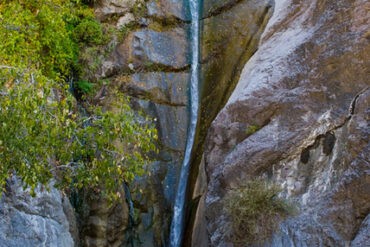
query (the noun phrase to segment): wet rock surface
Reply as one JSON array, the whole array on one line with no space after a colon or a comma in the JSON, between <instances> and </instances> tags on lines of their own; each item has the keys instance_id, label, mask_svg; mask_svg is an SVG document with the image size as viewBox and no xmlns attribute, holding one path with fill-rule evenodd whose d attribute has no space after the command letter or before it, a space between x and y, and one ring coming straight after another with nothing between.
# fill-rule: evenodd
<instances>
[{"instance_id":1,"label":"wet rock surface","mask_svg":"<svg viewBox=\"0 0 370 247\"><path fill-rule=\"evenodd\" d=\"M106 21L113 26L118 26L119 30L125 30L125 36L117 36L115 45L110 53L103 62L98 77L111 82L102 98L102 102L115 98L112 87L131 97L132 107L153 119L158 130L159 139L157 145L160 152L154 156L155 161L148 165L148 174L138 179L130 186L135 214L134 222L122 233L132 240L123 244L130 246L165 246L168 236L174 199L187 135L189 95L189 61L191 54L188 42L189 22L187 1L162 0L158 1L136 1L129 10L124 13L119 10L115 15L118 23ZM104 217L101 212L97 211L96 215L92 211L89 217ZM126 21L126 15L130 15L130 22ZM104 9L96 11L102 13Z\"/></svg>"},{"instance_id":2,"label":"wet rock surface","mask_svg":"<svg viewBox=\"0 0 370 247\"><path fill-rule=\"evenodd\" d=\"M198 171L203 155L204 141L211 123L224 105L235 87L245 63L256 52L261 35L272 13L274 6L273 1L268 0L260 1L203 1L203 18L200 23L202 27L201 41L200 104L200 109L194 151L190 181L189 196L190 204L202 204L204 199L200 194L194 193L197 189L195 187L197 175L202 173ZM206 230L191 227L193 219L189 219L185 241L185 245L204 246L208 241L200 235ZM204 214L198 211L189 213L195 215L194 220L200 222L195 224L204 226ZM203 215L201 220L198 215Z\"/></svg>"},{"instance_id":3,"label":"wet rock surface","mask_svg":"<svg viewBox=\"0 0 370 247\"><path fill-rule=\"evenodd\" d=\"M202 29L201 54L201 64L200 82L201 80L200 120L198 126L198 135L195 150L199 150L196 155L199 159L202 155L202 145L210 125L213 120L219 111L224 105L235 87L245 62L253 55L257 48L260 37L272 13L273 5L272 1L267 0L261 1L240 1L229 9L226 9L216 15L212 16L201 21ZM211 1L205 1L204 5L210 4Z\"/></svg>"},{"instance_id":4,"label":"wet rock surface","mask_svg":"<svg viewBox=\"0 0 370 247\"><path fill-rule=\"evenodd\" d=\"M280 185L283 190L281 196L295 203L300 213L283 222L275 234L265 242L265 246L355 246L368 237L363 229L367 229L366 218L370 211L369 194L369 63L370 45L367 30L370 24L370 15L363 10L370 5L365 1L296 1L283 0L275 2L274 13L267 26L257 51L245 66L237 86L228 102L215 119L208 133L205 151L205 166L208 182L205 202L197 211L205 215L208 234L202 239L209 239L210 246L244 246L232 242L229 224L230 219L223 205L223 200L230 190L251 179L261 178Z\"/></svg>"}]
</instances>

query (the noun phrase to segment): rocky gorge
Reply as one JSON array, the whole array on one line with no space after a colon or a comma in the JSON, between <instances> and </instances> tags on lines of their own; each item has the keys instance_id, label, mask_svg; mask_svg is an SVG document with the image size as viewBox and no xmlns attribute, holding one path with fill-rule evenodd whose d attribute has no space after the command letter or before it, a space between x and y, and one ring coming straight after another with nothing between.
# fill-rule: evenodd
<instances>
[{"instance_id":1,"label":"rocky gorge","mask_svg":"<svg viewBox=\"0 0 370 247\"><path fill-rule=\"evenodd\" d=\"M199 114L192 154L186 201L183 246L370 246L370 163L369 159L370 77L370 3L365 0L203 0L199 23L201 28L200 37ZM9 185L8 192L0 198L0 246L169 246L169 234L188 130L190 99L189 95L192 52L190 42L191 17L188 0L100 0L92 4L97 18L108 28L115 30L108 45L86 60L91 81L109 81L108 85L103 85L97 97L101 104L108 105L115 100L115 88L131 97L131 106L154 119L159 136L157 145L159 150L154 162L148 165L149 172L121 191L121 200L113 205L88 193L75 199L58 190L42 191L34 198L13 179ZM245 182L256 179L267 181L281 188L279 196L293 204L297 211L281 221L277 228L261 243L236 242L232 226L233 217L224 207L230 193L242 187Z\"/></svg>"}]
</instances>

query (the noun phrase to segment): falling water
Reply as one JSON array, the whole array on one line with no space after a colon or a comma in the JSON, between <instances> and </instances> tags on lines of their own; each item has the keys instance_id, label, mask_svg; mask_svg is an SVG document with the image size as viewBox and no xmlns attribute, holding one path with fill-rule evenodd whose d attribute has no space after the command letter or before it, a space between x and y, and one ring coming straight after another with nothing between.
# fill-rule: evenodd
<instances>
[{"instance_id":1,"label":"falling water","mask_svg":"<svg viewBox=\"0 0 370 247\"><path fill-rule=\"evenodd\" d=\"M135 247L134 241L136 233L135 232L134 225L135 223L134 206L132 199L131 194L129 187L125 181L123 184L123 186L125 193L126 201L128 205L129 211L128 234L125 234L126 238L127 238L126 241L127 246Z\"/></svg>"},{"instance_id":2,"label":"falling water","mask_svg":"<svg viewBox=\"0 0 370 247\"><path fill-rule=\"evenodd\" d=\"M190 121L188 129L188 134L184 158L177 192L175 202L173 218L171 225L170 236L170 247L180 247L181 245L183 230L184 213L186 190L189 173L190 164L192 149L194 143L198 114L199 97L198 90L199 68L199 4L200 0L189 0L191 17L191 47L192 53L191 70L190 93L190 104L191 108L190 117Z\"/></svg>"}]
</instances>

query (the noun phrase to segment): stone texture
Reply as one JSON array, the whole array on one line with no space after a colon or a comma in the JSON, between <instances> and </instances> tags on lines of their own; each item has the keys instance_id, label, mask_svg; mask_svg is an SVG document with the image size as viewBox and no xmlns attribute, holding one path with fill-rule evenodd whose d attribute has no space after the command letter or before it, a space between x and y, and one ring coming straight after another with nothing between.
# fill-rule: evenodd
<instances>
[{"instance_id":1,"label":"stone texture","mask_svg":"<svg viewBox=\"0 0 370 247\"><path fill-rule=\"evenodd\" d=\"M117 22L116 27L119 29L123 27L128 24L129 24L136 20L135 19L134 15L131 13L126 13L126 14L119 18Z\"/></svg>"},{"instance_id":2,"label":"stone texture","mask_svg":"<svg viewBox=\"0 0 370 247\"><path fill-rule=\"evenodd\" d=\"M351 243L351 247L356 247L369 246L370 244L370 215L368 215L363 222L356 236L352 242Z\"/></svg>"},{"instance_id":3,"label":"stone texture","mask_svg":"<svg viewBox=\"0 0 370 247\"><path fill-rule=\"evenodd\" d=\"M187 133L188 115L187 106L179 106L155 103L155 100L147 99L137 99L133 98L132 103L135 109L145 113L155 119L158 131L159 139L158 144L159 152L155 157L157 161L148 166L149 172L148 174L138 179L131 185L133 201L139 215L136 228L139 240L134 246L140 246L140 241L145 246L165 246L168 236L172 213L172 210L180 172ZM166 72L166 77L157 77L158 78L167 78L172 76Z\"/></svg>"},{"instance_id":4,"label":"stone texture","mask_svg":"<svg viewBox=\"0 0 370 247\"><path fill-rule=\"evenodd\" d=\"M225 12L229 9L236 5L243 0L204 0L203 3L202 19L208 18L212 16L214 16L221 13L221 12Z\"/></svg>"},{"instance_id":5,"label":"stone texture","mask_svg":"<svg viewBox=\"0 0 370 247\"><path fill-rule=\"evenodd\" d=\"M178 19L184 21L191 21L189 10L189 7L187 1L181 0L150 0L147 4L148 14L149 16L168 20L169 19Z\"/></svg>"},{"instance_id":6,"label":"stone texture","mask_svg":"<svg viewBox=\"0 0 370 247\"><path fill-rule=\"evenodd\" d=\"M148 99L152 102L171 106L186 106L188 103L187 94L188 96L188 88L189 74L186 72L171 73L161 72L149 72L147 73L138 73L131 76L120 77L116 78L116 83L120 85L121 90L136 98Z\"/></svg>"},{"instance_id":7,"label":"stone texture","mask_svg":"<svg viewBox=\"0 0 370 247\"><path fill-rule=\"evenodd\" d=\"M144 113L155 120L159 138L158 145L159 153L153 157L156 161L149 165L149 174L137 179L130 187L132 194L132 199L136 212L137 217L129 233L126 229L125 235L133 235L133 246L164 246L168 238L169 227L171 219L173 204L177 186L186 139L188 120L188 106L189 58L190 54L187 38L187 25L177 19L181 18L178 7L183 3L172 1L156 1L159 12L150 12L154 9L148 8L150 18L128 33L124 40L119 40L110 57L103 62L102 74L112 82L111 86L132 97L131 103L136 110ZM116 96L110 93L108 88L105 98L113 98Z\"/></svg>"},{"instance_id":8,"label":"stone texture","mask_svg":"<svg viewBox=\"0 0 370 247\"><path fill-rule=\"evenodd\" d=\"M201 46L202 62L201 77L201 93L199 131L198 144L201 146L210 125L213 120L219 111L224 105L235 87L245 62L253 55L257 48L260 37L272 12L272 1L268 0L257 0L247 1L245 0L238 3L231 8L205 19L201 23L203 27ZM202 157L202 148L195 148L200 151L197 156ZM205 1L206 6L211 1Z\"/></svg>"},{"instance_id":9,"label":"stone texture","mask_svg":"<svg viewBox=\"0 0 370 247\"><path fill-rule=\"evenodd\" d=\"M272 13L273 5L273 1L267 0L260 1L256 0L232 1L218 1L204 0L203 5L205 15L201 21L202 28L201 39L201 58L200 87L200 105L199 118L194 148L194 157L190 178L190 193L195 190L194 186L198 172L198 168L203 155L203 145L210 125L220 110L224 105L235 87L245 62L252 56L257 49L259 40L268 20ZM192 234L189 232L185 241L185 245L190 245L191 237ZM192 227L188 227L188 231L192 231ZM202 243L192 243L196 246ZM206 14L211 10L212 14ZM190 195L189 200L194 199Z\"/></svg>"},{"instance_id":10,"label":"stone texture","mask_svg":"<svg viewBox=\"0 0 370 247\"><path fill-rule=\"evenodd\" d=\"M79 227L81 238L81 246L94 247L107 246L116 247L120 246L124 243L129 224L129 210L126 198L125 191L122 189L119 193L120 196L118 201L112 204L105 198L100 196L99 192L89 191L79 193L75 207L77 208L78 218L80 223Z\"/></svg>"},{"instance_id":11,"label":"stone texture","mask_svg":"<svg viewBox=\"0 0 370 247\"><path fill-rule=\"evenodd\" d=\"M204 206L197 209L206 215L208 236L211 246L240 246L232 242L228 230L229 218L223 207L223 199L230 189L237 188L243 181L256 178L264 178L281 186L283 190L281 196L293 201L299 209L299 214L281 223L281 228L265 246L348 246L358 235L352 246L367 236L359 231L362 222L370 212L369 173L369 72L370 50L368 28L370 24L370 14L363 10L369 8L369 2L362 0L315 1L283 0L276 0L273 14L262 37L258 50L245 66L237 86L227 104L214 121L208 133L205 154L205 163L208 180L208 186ZM247 131L254 127L258 130L254 133Z\"/></svg>"},{"instance_id":12,"label":"stone texture","mask_svg":"<svg viewBox=\"0 0 370 247\"><path fill-rule=\"evenodd\" d=\"M113 15L122 15L128 12L129 12L136 2L140 2L139 1L133 0L99 0L96 7L95 8L95 15L102 21Z\"/></svg>"},{"instance_id":13,"label":"stone texture","mask_svg":"<svg viewBox=\"0 0 370 247\"><path fill-rule=\"evenodd\" d=\"M129 70L129 64L133 64L135 66L131 69L138 70L148 68L152 70L163 68L174 69L181 69L189 65L189 53L185 30L180 28L176 28L168 31L159 32L147 29L143 29L133 32L118 46L112 58L119 70Z\"/></svg>"},{"instance_id":14,"label":"stone texture","mask_svg":"<svg viewBox=\"0 0 370 247\"><path fill-rule=\"evenodd\" d=\"M26 246L24 247L43 246L70 247L78 243L78 236L73 210L70 205L68 199L57 190L53 188L48 192L38 187L36 197L31 197L29 193L23 189L17 179L13 178L8 180L6 191L2 196L0 200L0 247L11 247Z\"/></svg>"}]
</instances>

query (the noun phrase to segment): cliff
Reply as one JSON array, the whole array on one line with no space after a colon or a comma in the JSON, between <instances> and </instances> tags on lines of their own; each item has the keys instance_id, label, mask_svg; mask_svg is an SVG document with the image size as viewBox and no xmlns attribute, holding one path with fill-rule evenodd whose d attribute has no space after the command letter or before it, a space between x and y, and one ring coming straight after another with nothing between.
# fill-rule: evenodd
<instances>
[{"instance_id":1,"label":"cliff","mask_svg":"<svg viewBox=\"0 0 370 247\"><path fill-rule=\"evenodd\" d=\"M370 67L370 2L363 0L203 0L201 18L199 109L198 123L192 157L187 199L184 246L370 246L370 163L369 159ZM152 154L154 162L147 165L148 172L120 191L121 200L113 204L91 192L67 195L57 190L43 191L41 186L35 199L14 178L9 180L8 187L0 202L0 246L167 246L174 202L186 141L189 113L189 81L191 54L189 42L190 20L188 2L184 0L101 0L90 2L109 39L101 50L86 49L82 51L85 77L101 87L93 100L108 108L117 98L116 90L131 97L130 105L136 110L154 119L158 131L157 154ZM276 204L276 197L292 206L292 212L282 217L259 220L257 227L245 226L246 231L253 231L254 235L268 234L254 242L241 239L233 225L239 215L232 215L228 205L233 192L242 190L248 182L259 181L271 188L279 188L278 195L267 199Z\"/></svg>"},{"instance_id":2,"label":"cliff","mask_svg":"<svg viewBox=\"0 0 370 247\"><path fill-rule=\"evenodd\" d=\"M280 225L262 245L267 246L365 246L369 244L368 216L370 211L369 174L369 54L370 49L368 28L370 21L368 1L296 1L282 0L275 2L274 12L263 34L257 51L245 65L239 81L231 97L212 123L205 145L204 162L207 181L206 190L197 212L198 218L197 231L204 234L193 238L193 246L201 246L199 241L209 241L209 246L245 246L246 244L236 242L231 227L233 216L224 208L229 195L248 181L261 179L282 187L281 197L293 203L298 212L284 220ZM263 228L269 221L261 222Z\"/></svg>"}]
</instances>

